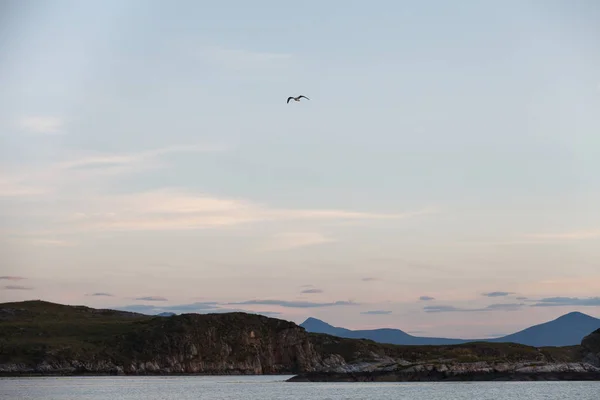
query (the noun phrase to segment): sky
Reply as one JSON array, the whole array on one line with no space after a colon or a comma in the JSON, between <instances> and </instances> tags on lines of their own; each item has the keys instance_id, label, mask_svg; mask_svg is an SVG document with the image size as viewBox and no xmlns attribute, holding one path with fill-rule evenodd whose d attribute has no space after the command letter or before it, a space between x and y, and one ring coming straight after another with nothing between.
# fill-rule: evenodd
<instances>
[{"instance_id":1,"label":"sky","mask_svg":"<svg viewBox=\"0 0 600 400\"><path fill-rule=\"evenodd\" d=\"M300 323L310 316L351 329L394 327L416 335L473 338L500 336L575 310L600 318L600 77L600 3L593 0L476 2L348 1L160 1L0 0L0 303L33 299L146 312L255 312ZM288 95L310 98L286 104Z\"/></svg>"}]
</instances>

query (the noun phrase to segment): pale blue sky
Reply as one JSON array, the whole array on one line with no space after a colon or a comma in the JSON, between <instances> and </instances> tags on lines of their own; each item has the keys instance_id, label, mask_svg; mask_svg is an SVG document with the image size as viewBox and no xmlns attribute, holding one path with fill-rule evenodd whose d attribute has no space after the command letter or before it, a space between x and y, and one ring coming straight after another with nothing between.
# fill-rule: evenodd
<instances>
[{"instance_id":1,"label":"pale blue sky","mask_svg":"<svg viewBox=\"0 0 600 400\"><path fill-rule=\"evenodd\" d=\"M347 328L391 326L428 335L474 337L512 331L576 309L600 317L600 157L600 4L596 1L411 2L405 1L202 2L122 1L0 1L0 251L2 255L0 302L38 298L65 303L115 307L135 305L191 310L236 309L266 312L299 322L310 315ZM288 95L306 94L311 101L285 103ZM459 312L489 307L489 311ZM494 297L482 293L507 292Z\"/></svg>"}]
</instances>

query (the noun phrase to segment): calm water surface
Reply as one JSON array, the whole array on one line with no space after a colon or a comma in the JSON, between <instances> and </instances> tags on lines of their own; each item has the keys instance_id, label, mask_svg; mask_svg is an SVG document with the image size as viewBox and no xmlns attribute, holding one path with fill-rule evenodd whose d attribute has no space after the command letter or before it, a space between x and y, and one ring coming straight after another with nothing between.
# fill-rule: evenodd
<instances>
[{"instance_id":1,"label":"calm water surface","mask_svg":"<svg viewBox=\"0 0 600 400\"><path fill-rule=\"evenodd\" d=\"M600 400L600 382L493 382L461 383L290 383L282 382L289 377L278 376L236 377L67 377L45 378L0 378L0 399L49 400L166 400L208 399L221 400L227 399L270 400L302 399L307 400L352 400L357 399L380 400L386 399L467 400L552 400L556 399L593 400Z\"/></svg>"}]
</instances>

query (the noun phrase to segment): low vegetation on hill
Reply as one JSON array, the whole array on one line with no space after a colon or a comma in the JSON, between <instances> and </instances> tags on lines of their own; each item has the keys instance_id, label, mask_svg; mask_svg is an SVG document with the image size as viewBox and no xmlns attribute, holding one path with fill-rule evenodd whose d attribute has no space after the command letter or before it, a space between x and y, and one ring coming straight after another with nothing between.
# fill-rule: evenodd
<instances>
[{"instance_id":1,"label":"low vegetation on hill","mask_svg":"<svg viewBox=\"0 0 600 400\"><path fill-rule=\"evenodd\" d=\"M110 310L100 310L78 306L68 306L38 301L0 304L0 364L11 364L13 369L30 368L44 363L62 370L74 361L79 368L95 370L109 369L126 372L155 372L258 373L293 372L310 369L310 347L305 330L290 322L247 313L209 314L188 314L170 317L153 316Z\"/></svg>"},{"instance_id":2,"label":"low vegetation on hill","mask_svg":"<svg viewBox=\"0 0 600 400\"><path fill-rule=\"evenodd\" d=\"M40 363L50 355L78 358L92 358L117 352L116 344L118 339L134 332L143 324L148 322L153 318L145 315L111 310L102 310L79 306L68 306L40 301L29 301L18 303L5 303L0 306L0 363Z\"/></svg>"},{"instance_id":3,"label":"low vegetation on hill","mask_svg":"<svg viewBox=\"0 0 600 400\"><path fill-rule=\"evenodd\" d=\"M521 362L525 361L538 362L573 362L581 359L581 346L557 347L548 347L538 348L512 343L473 342L453 345L399 345L383 344L365 339L352 339L340 338L323 334L311 333L311 341L318 352L325 354L335 353L341 355L345 358L367 359L373 354L392 358L405 360L412 363L420 363L445 361L462 362L495 361L500 362Z\"/></svg>"},{"instance_id":4,"label":"low vegetation on hill","mask_svg":"<svg viewBox=\"0 0 600 400\"><path fill-rule=\"evenodd\" d=\"M455 345L433 346L404 346L380 344L370 340L346 339L323 334L309 333L294 323L258 315L237 312L222 314L188 314L166 317L111 310L103 310L80 306L70 306L38 301L0 304L0 374L57 373L109 373L140 374L144 373L257 374L293 374L346 366L350 364L389 361L413 364L423 363L516 362L579 362L584 356L582 346L536 348L518 344L477 342Z\"/></svg>"}]
</instances>

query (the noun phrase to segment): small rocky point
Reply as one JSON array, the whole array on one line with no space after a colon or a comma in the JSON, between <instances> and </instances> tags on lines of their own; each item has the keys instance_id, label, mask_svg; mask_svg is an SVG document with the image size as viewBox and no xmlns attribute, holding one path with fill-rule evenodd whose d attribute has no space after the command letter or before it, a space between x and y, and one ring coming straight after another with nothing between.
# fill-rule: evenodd
<instances>
[{"instance_id":1,"label":"small rocky point","mask_svg":"<svg viewBox=\"0 0 600 400\"><path fill-rule=\"evenodd\" d=\"M540 353L536 356L532 353L529 361L512 360L509 362L503 361L501 355L495 354L497 360L464 362L449 360L425 361L394 359L380 359L369 362L345 363L343 358L314 371L303 373L290 378L288 382L307 382L406 381L526 381L549 380L600 380L600 328L583 339L580 346L569 346L566 352L551 353L542 349L534 349Z\"/></svg>"}]
</instances>

